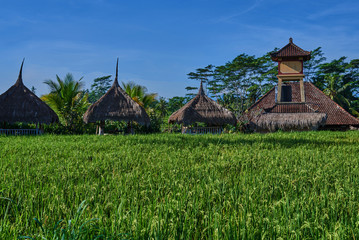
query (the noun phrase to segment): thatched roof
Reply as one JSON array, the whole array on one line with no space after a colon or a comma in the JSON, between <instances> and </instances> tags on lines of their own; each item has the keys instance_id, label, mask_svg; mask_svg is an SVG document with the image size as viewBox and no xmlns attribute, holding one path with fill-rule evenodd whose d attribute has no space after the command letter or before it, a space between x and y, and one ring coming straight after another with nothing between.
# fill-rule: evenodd
<instances>
[{"instance_id":1,"label":"thatched roof","mask_svg":"<svg viewBox=\"0 0 359 240\"><path fill-rule=\"evenodd\" d=\"M237 120L234 114L217 103L207 96L205 94L203 88L202 81L200 87L198 94L190 101L184 106L180 109L173 113L169 118L168 122L181 124L188 125L192 124L196 122L200 122L205 123L212 126L221 126L226 124L230 124L235 125Z\"/></svg>"},{"instance_id":2,"label":"thatched roof","mask_svg":"<svg viewBox=\"0 0 359 240\"><path fill-rule=\"evenodd\" d=\"M324 113L318 113L312 112L314 113L263 113L256 117L254 117L250 123L250 129L261 132L266 131L273 132L279 130L287 131L296 130L296 131L301 130L317 130L320 126L324 126L328 116Z\"/></svg>"},{"instance_id":3,"label":"thatched roof","mask_svg":"<svg viewBox=\"0 0 359 240\"><path fill-rule=\"evenodd\" d=\"M260 99L248 109L248 114L249 118L256 115L257 110L263 110L269 113L280 113L313 112L323 113L327 114L327 120L325 126L329 128L333 126L359 126L359 119L355 117L350 114L335 102L327 96L319 89L309 82L304 82L304 89L306 102L302 104L277 104L275 100L275 88L273 88L268 92ZM300 82L291 82L286 84L292 87L292 101L297 103L301 101L300 90Z\"/></svg>"},{"instance_id":4,"label":"thatched roof","mask_svg":"<svg viewBox=\"0 0 359 240\"><path fill-rule=\"evenodd\" d=\"M119 121L135 121L140 124L144 125L148 125L150 121L149 117L146 112L144 108L142 107L136 102L119 86L118 79L118 60L117 58L116 72L116 76L112 87L108 90L106 94L101 97L98 101L91 105L84 115L83 119L85 123L100 121L108 120Z\"/></svg>"},{"instance_id":5,"label":"thatched roof","mask_svg":"<svg viewBox=\"0 0 359 240\"><path fill-rule=\"evenodd\" d=\"M51 123L59 121L58 117L54 111L45 103L27 88L23 83L22 77L23 61L20 69L19 76L15 84L11 87L4 93L0 95L0 122L14 123L17 122L40 123Z\"/></svg>"}]
</instances>

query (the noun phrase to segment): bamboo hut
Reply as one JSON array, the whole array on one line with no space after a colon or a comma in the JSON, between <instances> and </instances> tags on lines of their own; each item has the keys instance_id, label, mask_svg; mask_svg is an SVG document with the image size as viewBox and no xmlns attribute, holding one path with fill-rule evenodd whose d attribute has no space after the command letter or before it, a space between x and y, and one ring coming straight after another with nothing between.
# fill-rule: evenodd
<instances>
[{"instance_id":1,"label":"bamboo hut","mask_svg":"<svg viewBox=\"0 0 359 240\"><path fill-rule=\"evenodd\" d=\"M15 84L7 90L7 91L0 95L0 122L5 124L6 123L10 123L10 124L18 122L41 124L42 123L48 124L60 121L59 120L57 114L45 103L32 92L23 84L22 72L24 61L23 59L20 70L18 78ZM5 129L1 132L7 131L6 132L10 131Z\"/></svg>"},{"instance_id":2,"label":"bamboo hut","mask_svg":"<svg viewBox=\"0 0 359 240\"><path fill-rule=\"evenodd\" d=\"M105 120L120 121L124 121L128 122L129 127L132 120L142 125L149 125L150 121L149 117L146 112L144 108L142 107L136 102L119 86L118 79L118 60L117 58L116 72L116 76L112 86L98 101L91 105L84 115L83 119L85 123L95 122L100 121L100 124L98 134L103 136L104 132L104 126Z\"/></svg>"},{"instance_id":3,"label":"bamboo hut","mask_svg":"<svg viewBox=\"0 0 359 240\"><path fill-rule=\"evenodd\" d=\"M233 113L214 101L210 98L204 93L202 81L197 95L180 109L173 113L169 118L168 122L171 124L177 123L182 125L182 133L220 133L222 130L222 126L229 124L234 125L237 123L237 119ZM206 123L210 127L206 128L191 128L187 126L191 125L197 122Z\"/></svg>"}]
</instances>

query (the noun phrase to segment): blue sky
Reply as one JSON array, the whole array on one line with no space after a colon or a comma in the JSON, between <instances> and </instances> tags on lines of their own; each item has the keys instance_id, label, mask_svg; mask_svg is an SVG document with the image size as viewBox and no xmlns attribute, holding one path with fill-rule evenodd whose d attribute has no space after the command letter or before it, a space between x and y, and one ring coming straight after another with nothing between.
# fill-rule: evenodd
<instances>
[{"instance_id":1,"label":"blue sky","mask_svg":"<svg viewBox=\"0 0 359 240\"><path fill-rule=\"evenodd\" d=\"M22 58L26 57L23 74L24 83L29 87L35 86L38 96L48 92L47 86L42 82L47 79L55 79L57 73L62 79L69 71L78 79L83 76L86 88L89 88L94 78L115 73L116 58L120 57L119 81L133 81L147 87L150 92L155 92L164 97L182 96L186 93L185 86L198 84L192 80L188 80L186 74L208 64L221 65L242 53L260 56L273 49L287 44L289 37L293 37L295 43L307 51L321 46L328 60L346 55L350 59L359 58L359 1L355 0L334 1L330 0L293 1L283 0L181 0L153 1L103 0L64 0L30 1L26 0L8 1L2 0L0 14L0 93L4 92L16 81Z\"/></svg>"}]
</instances>

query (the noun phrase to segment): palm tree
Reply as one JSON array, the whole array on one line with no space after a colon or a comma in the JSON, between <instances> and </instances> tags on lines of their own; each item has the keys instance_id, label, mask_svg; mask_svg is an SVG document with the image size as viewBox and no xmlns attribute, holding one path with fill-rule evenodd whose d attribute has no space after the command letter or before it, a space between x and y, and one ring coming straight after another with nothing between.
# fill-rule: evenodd
<instances>
[{"instance_id":1,"label":"palm tree","mask_svg":"<svg viewBox=\"0 0 359 240\"><path fill-rule=\"evenodd\" d=\"M160 97L160 98L156 105L156 110L158 110L160 114L160 115L162 118L166 116L168 112L168 104L166 100L162 97Z\"/></svg>"},{"instance_id":2,"label":"palm tree","mask_svg":"<svg viewBox=\"0 0 359 240\"><path fill-rule=\"evenodd\" d=\"M146 110L148 110L151 104L154 102L157 95L156 93L147 93L147 88L143 86L135 84L135 83L131 81L127 83L122 82L123 89L125 90L125 91L129 96Z\"/></svg>"},{"instance_id":3,"label":"palm tree","mask_svg":"<svg viewBox=\"0 0 359 240\"><path fill-rule=\"evenodd\" d=\"M49 80L43 82L48 85L50 89L50 93L42 96L41 99L47 103L58 115L62 123L66 126L71 126L76 123L82 123L82 117L84 113L87 109L89 105L88 99L88 95L82 91L83 86L82 78L77 81L73 79L73 74L67 73L63 81L57 74L56 77L57 81Z\"/></svg>"},{"instance_id":4,"label":"palm tree","mask_svg":"<svg viewBox=\"0 0 359 240\"><path fill-rule=\"evenodd\" d=\"M354 115L359 116L359 113L352 106L350 99L348 99L345 95L346 90L356 83L354 82L343 83L343 76L335 74L326 74L324 77L324 85L325 87L323 91L326 95L340 105L348 110Z\"/></svg>"}]
</instances>

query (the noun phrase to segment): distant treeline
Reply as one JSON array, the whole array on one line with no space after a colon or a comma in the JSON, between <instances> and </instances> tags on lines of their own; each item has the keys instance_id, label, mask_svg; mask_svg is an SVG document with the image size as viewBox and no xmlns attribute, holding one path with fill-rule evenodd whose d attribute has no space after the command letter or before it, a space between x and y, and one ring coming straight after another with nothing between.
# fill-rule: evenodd
<instances>
[{"instance_id":1,"label":"distant treeline","mask_svg":"<svg viewBox=\"0 0 359 240\"><path fill-rule=\"evenodd\" d=\"M271 60L270 54L278 50L277 49L260 57L251 56L243 53L238 56L231 61L219 66L209 65L203 68L199 68L188 74L188 78L205 82L207 87L208 94L222 105L236 113L238 116L268 91L277 84L277 78L276 76L278 72L277 63ZM311 59L304 63L304 68L305 80L311 82L325 93L329 97L355 116L359 117L359 96L358 92L359 88L359 59L347 60L346 56L328 62L320 47L312 51ZM186 96L193 96L193 91L198 88L190 86L186 88L189 92Z\"/></svg>"}]
</instances>

